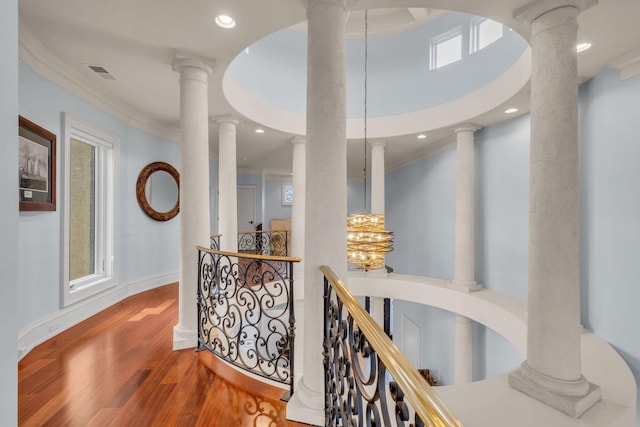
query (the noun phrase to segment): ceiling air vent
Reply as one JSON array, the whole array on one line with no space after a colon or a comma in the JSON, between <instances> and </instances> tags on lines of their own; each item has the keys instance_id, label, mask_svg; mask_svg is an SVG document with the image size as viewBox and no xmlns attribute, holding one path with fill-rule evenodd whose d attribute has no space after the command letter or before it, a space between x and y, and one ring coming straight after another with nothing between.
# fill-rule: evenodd
<instances>
[{"instance_id":1,"label":"ceiling air vent","mask_svg":"<svg viewBox=\"0 0 640 427\"><path fill-rule=\"evenodd\" d=\"M107 70L103 67L98 65L88 65L89 70L90 69L102 78L108 80L116 80L116 78Z\"/></svg>"}]
</instances>

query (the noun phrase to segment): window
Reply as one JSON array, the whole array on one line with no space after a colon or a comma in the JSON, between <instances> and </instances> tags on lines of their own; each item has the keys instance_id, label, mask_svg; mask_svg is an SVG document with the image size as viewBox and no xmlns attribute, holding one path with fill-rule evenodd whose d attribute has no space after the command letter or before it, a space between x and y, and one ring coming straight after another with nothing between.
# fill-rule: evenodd
<instances>
[{"instance_id":1,"label":"window","mask_svg":"<svg viewBox=\"0 0 640 427\"><path fill-rule=\"evenodd\" d=\"M480 18L474 17L471 22L470 29L470 40L469 53L471 54L480 50L486 47L499 39L503 36L503 24L486 18Z\"/></svg>"},{"instance_id":2,"label":"window","mask_svg":"<svg viewBox=\"0 0 640 427\"><path fill-rule=\"evenodd\" d=\"M430 40L430 69L433 70L461 60L462 56L462 36L460 28L455 28Z\"/></svg>"},{"instance_id":3,"label":"window","mask_svg":"<svg viewBox=\"0 0 640 427\"><path fill-rule=\"evenodd\" d=\"M66 114L64 118L64 226L63 305L67 306L102 291L115 284L114 275L114 221L115 165L117 145L117 138L96 129Z\"/></svg>"}]
</instances>

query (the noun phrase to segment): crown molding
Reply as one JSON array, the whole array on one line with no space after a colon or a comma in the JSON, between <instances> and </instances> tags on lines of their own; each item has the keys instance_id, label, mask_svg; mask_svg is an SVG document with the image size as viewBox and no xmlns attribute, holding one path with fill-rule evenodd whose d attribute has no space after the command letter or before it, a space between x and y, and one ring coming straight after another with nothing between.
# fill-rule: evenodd
<instances>
[{"instance_id":1,"label":"crown molding","mask_svg":"<svg viewBox=\"0 0 640 427\"><path fill-rule=\"evenodd\" d=\"M180 142L180 129L172 126L168 126L146 115L142 114L121 100L96 87L86 76L66 64L51 52L24 23L22 18L19 23L19 58L35 72L123 122L131 126L154 135L166 138L175 142Z\"/></svg>"},{"instance_id":2,"label":"crown molding","mask_svg":"<svg viewBox=\"0 0 640 427\"><path fill-rule=\"evenodd\" d=\"M615 59L609 63L609 67L618 70L620 74L620 79L625 80L640 75L640 48L631 51Z\"/></svg>"},{"instance_id":3,"label":"crown molding","mask_svg":"<svg viewBox=\"0 0 640 427\"><path fill-rule=\"evenodd\" d=\"M454 148L456 144L456 138L452 135L448 135L438 140L434 140L423 149L417 152L405 157L386 166L385 174L423 159Z\"/></svg>"}]
</instances>

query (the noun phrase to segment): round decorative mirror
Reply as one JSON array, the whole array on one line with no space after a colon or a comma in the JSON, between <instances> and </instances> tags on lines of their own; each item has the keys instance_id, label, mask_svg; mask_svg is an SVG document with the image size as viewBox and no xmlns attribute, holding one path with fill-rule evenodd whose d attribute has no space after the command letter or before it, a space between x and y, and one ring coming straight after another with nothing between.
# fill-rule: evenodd
<instances>
[{"instance_id":1,"label":"round decorative mirror","mask_svg":"<svg viewBox=\"0 0 640 427\"><path fill-rule=\"evenodd\" d=\"M138 204L145 214L156 221L168 221L177 215L179 211L179 206L180 180L178 171L168 163L162 162L155 162L149 164L142 169L138 176L136 187L136 193Z\"/></svg>"}]
</instances>

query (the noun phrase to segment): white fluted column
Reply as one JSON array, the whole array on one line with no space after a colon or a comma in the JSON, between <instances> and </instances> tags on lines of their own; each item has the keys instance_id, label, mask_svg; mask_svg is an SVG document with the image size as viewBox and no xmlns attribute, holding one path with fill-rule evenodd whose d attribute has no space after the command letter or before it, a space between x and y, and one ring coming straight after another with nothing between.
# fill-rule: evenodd
<instances>
[{"instance_id":1,"label":"white fluted column","mask_svg":"<svg viewBox=\"0 0 640 427\"><path fill-rule=\"evenodd\" d=\"M294 305L296 321L296 328L298 339L295 346L294 353L294 374L296 379L301 377L303 372L303 365L304 351L303 338L300 333L304 328L304 254L305 232L305 167L306 139L303 137L295 137L291 139L293 151L292 180L293 195L291 233L291 256L302 258L301 262L294 265Z\"/></svg>"},{"instance_id":2,"label":"white fluted column","mask_svg":"<svg viewBox=\"0 0 640 427\"><path fill-rule=\"evenodd\" d=\"M385 139L377 139L375 140L369 140L368 143L371 148L371 210L371 214L385 214L385 164L384 151L386 144ZM370 297L370 313L372 317L380 326L384 327L384 299L377 297ZM388 277L386 269L377 270L367 271L367 276L374 277Z\"/></svg>"},{"instance_id":3,"label":"white fluted column","mask_svg":"<svg viewBox=\"0 0 640 427\"><path fill-rule=\"evenodd\" d=\"M577 17L579 12L597 3L589 0L535 2L521 11L518 17L531 24L532 67L531 88L530 194L529 215L529 274L527 359L516 372L510 376L510 384L515 388L571 416L577 417L598 401L600 396L599 388L586 380L581 373L580 277L579 222L579 180L576 43L578 26Z\"/></svg>"},{"instance_id":4,"label":"white fluted column","mask_svg":"<svg viewBox=\"0 0 640 427\"><path fill-rule=\"evenodd\" d=\"M305 303L303 376L297 383L294 395L287 405L287 418L324 426L324 376L322 350L324 314L323 309L323 276L318 267L325 265L330 266L337 275L345 280L347 272L346 233L347 200L346 185L346 83L345 27L347 15L344 0L307 0L308 34L306 164L305 230L305 262L304 295Z\"/></svg>"},{"instance_id":5,"label":"white fluted column","mask_svg":"<svg viewBox=\"0 0 640 427\"><path fill-rule=\"evenodd\" d=\"M213 61L176 52L173 62L173 70L180 72L180 111L181 143L180 210L181 237L180 242L179 291L179 322L174 328L173 349L195 347L197 343L197 311L195 302L197 291L198 260L197 245L209 247L210 231L208 103L208 79L213 70Z\"/></svg>"},{"instance_id":6,"label":"white fluted column","mask_svg":"<svg viewBox=\"0 0 640 427\"><path fill-rule=\"evenodd\" d=\"M236 129L239 124L239 120L233 116L215 117L215 122L218 126L219 140L219 158L218 201L219 218L218 231L221 235L220 240L220 249L224 251L237 252L238 247L237 243L238 239L237 214L237 178Z\"/></svg>"}]
</instances>

